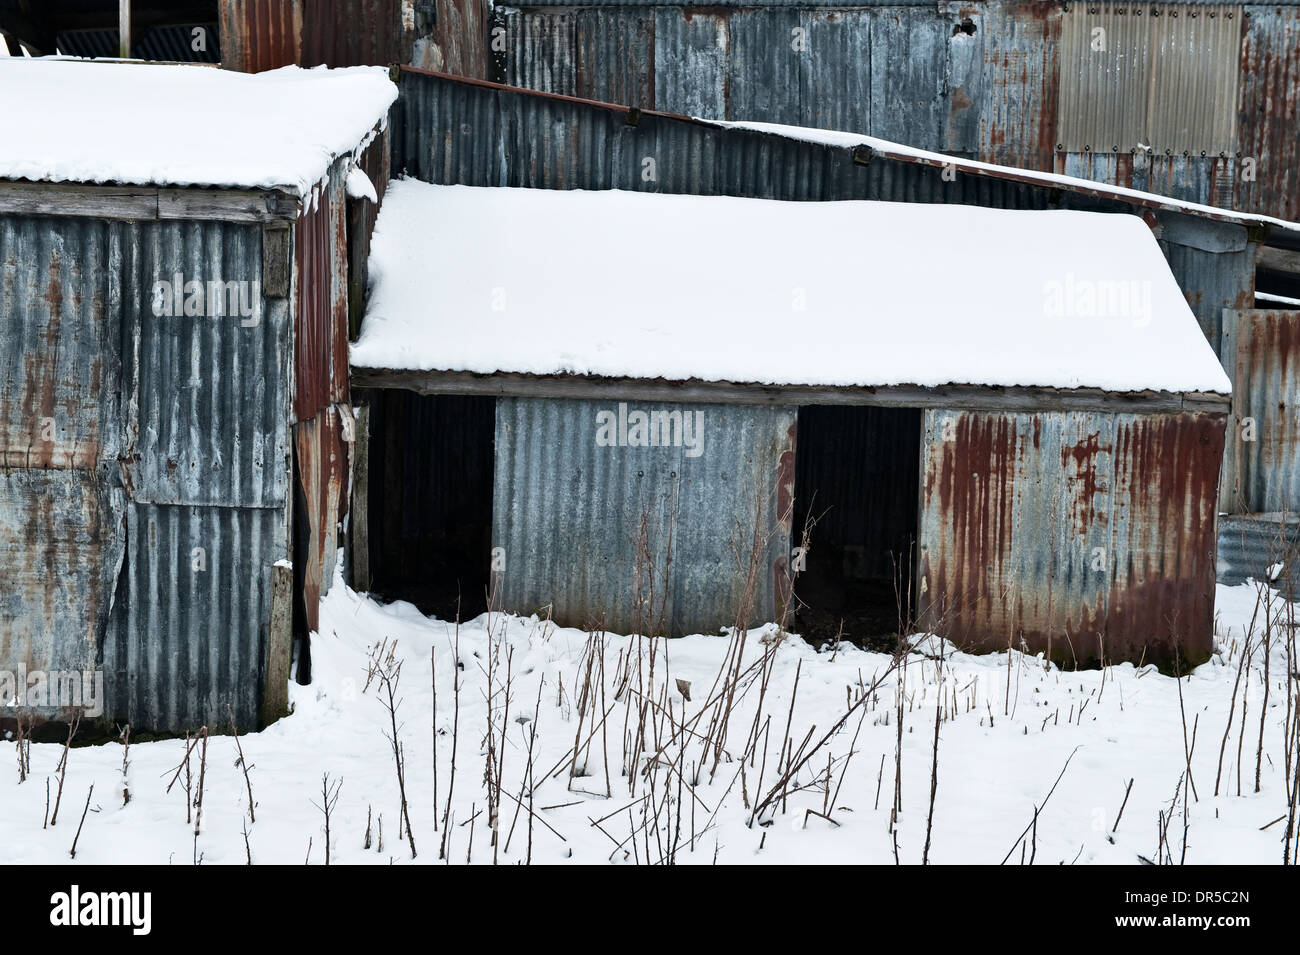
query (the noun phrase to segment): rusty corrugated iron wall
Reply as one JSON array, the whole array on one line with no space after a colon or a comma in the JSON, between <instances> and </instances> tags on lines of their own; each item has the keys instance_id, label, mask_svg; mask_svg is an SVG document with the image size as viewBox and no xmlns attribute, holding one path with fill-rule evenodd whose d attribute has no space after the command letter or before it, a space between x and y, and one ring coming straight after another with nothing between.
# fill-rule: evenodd
<instances>
[{"instance_id":1,"label":"rusty corrugated iron wall","mask_svg":"<svg viewBox=\"0 0 1300 955\"><path fill-rule=\"evenodd\" d=\"M920 619L963 644L991 649L1011 645L1050 653L1057 662L1095 663L1101 657L1169 663L1176 645L1197 662L1208 657L1212 644L1218 476L1224 444L1225 415L1210 414L1144 415L1078 412L1003 414L926 411L924 421L918 587Z\"/></svg>"},{"instance_id":2,"label":"rusty corrugated iron wall","mask_svg":"<svg viewBox=\"0 0 1300 955\"><path fill-rule=\"evenodd\" d=\"M269 565L288 556L289 302L263 288L263 227L219 222L126 222L59 217L0 216L0 429L0 453L5 465L0 483L0 577L6 584L0 604L0 668L103 669L107 718L141 729L183 729L223 718L229 702L243 727L260 722L271 582ZM248 291L254 314L166 314L157 282L176 283L232 282Z\"/></svg>"},{"instance_id":3,"label":"rusty corrugated iron wall","mask_svg":"<svg viewBox=\"0 0 1300 955\"><path fill-rule=\"evenodd\" d=\"M483 0L220 0L221 61L224 68L254 73L287 65L343 67L361 65L411 65L485 79L494 73L490 6Z\"/></svg>"},{"instance_id":4,"label":"rusty corrugated iron wall","mask_svg":"<svg viewBox=\"0 0 1300 955\"><path fill-rule=\"evenodd\" d=\"M985 3L883 4L869 1L651 5L604 0L559 4L536 0L495 10L504 48L492 77L512 85L715 119L754 120L853 131L915 146L1013 166L1059 172L1197 201L1295 219L1300 217L1300 143L1292 122L1300 102L1300 7L1292 0L1280 5L1105 3L1071 4L993 0ZM1107 30L1105 51L1092 49L1097 28Z\"/></svg>"},{"instance_id":5,"label":"rusty corrugated iron wall","mask_svg":"<svg viewBox=\"0 0 1300 955\"><path fill-rule=\"evenodd\" d=\"M619 633L648 632L661 624L671 634L716 632L717 626L737 620L746 577L754 567L754 604L749 623L778 619L788 597L790 521L794 486L796 409L759 406L628 403L503 397L497 400L493 544L494 573L500 575L501 606L516 613L548 613L563 626L602 626ZM628 434L634 411L678 412L700 426L698 454L685 440L658 447L598 444L599 414L614 415L617 440Z\"/></svg>"},{"instance_id":6,"label":"rusty corrugated iron wall","mask_svg":"<svg viewBox=\"0 0 1300 955\"><path fill-rule=\"evenodd\" d=\"M1300 382L1300 310L1243 310L1226 312L1225 356L1232 361L1234 374L1233 417L1225 468L1225 480L1220 507L1230 513L1288 513L1295 516L1300 495L1300 408L1297 404Z\"/></svg>"}]
</instances>

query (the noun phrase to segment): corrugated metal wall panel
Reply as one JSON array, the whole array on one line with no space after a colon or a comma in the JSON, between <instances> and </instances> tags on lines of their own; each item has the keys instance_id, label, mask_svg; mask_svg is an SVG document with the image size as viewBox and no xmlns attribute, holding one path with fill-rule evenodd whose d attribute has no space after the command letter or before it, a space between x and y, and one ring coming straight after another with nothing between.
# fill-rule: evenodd
<instances>
[{"instance_id":1,"label":"corrugated metal wall panel","mask_svg":"<svg viewBox=\"0 0 1300 955\"><path fill-rule=\"evenodd\" d=\"M0 624L0 669L87 669L93 666L93 651L104 630L112 602L114 582L122 560L123 538L120 519L124 504L122 494L92 468L0 469Z\"/></svg>"},{"instance_id":2,"label":"corrugated metal wall panel","mask_svg":"<svg viewBox=\"0 0 1300 955\"><path fill-rule=\"evenodd\" d=\"M302 23L302 0L221 0L219 10L222 68L254 73L299 63Z\"/></svg>"},{"instance_id":3,"label":"corrugated metal wall panel","mask_svg":"<svg viewBox=\"0 0 1300 955\"><path fill-rule=\"evenodd\" d=\"M509 85L567 95L577 95L576 66L576 17L570 12L536 14L510 10L505 19L507 51L505 63L505 82Z\"/></svg>"},{"instance_id":4,"label":"corrugated metal wall panel","mask_svg":"<svg viewBox=\"0 0 1300 955\"><path fill-rule=\"evenodd\" d=\"M403 55L404 32L401 0L303 0L301 28L301 66L308 67L322 65L337 67L360 65L386 65L396 62L406 62L408 57Z\"/></svg>"},{"instance_id":5,"label":"corrugated metal wall panel","mask_svg":"<svg viewBox=\"0 0 1300 955\"><path fill-rule=\"evenodd\" d=\"M1209 654L1213 597L1215 501L1224 424L1222 416L1164 415L1147 416L1071 413L1001 415L928 410L924 419L918 608L923 622L963 643L992 648L1023 642L1032 651L1051 651L1056 660L1095 662L1101 652L1099 633L1109 656L1171 660L1166 618L1174 615L1184 648L1193 658Z\"/></svg>"},{"instance_id":6,"label":"corrugated metal wall panel","mask_svg":"<svg viewBox=\"0 0 1300 955\"><path fill-rule=\"evenodd\" d=\"M872 42L871 12L862 10L812 10L804 14L807 49L801 58L800 112L793 121L820 128L838 130L872 129L873 108L877 105L872 88L874 54Z\"/></svg>"},{"instance_id":7,"label":"corrugated metal wall panel","mask_svg":"<svg viewBox=\"0 0 1300 955\"><path fill-rule=\"evenodd\" d=\"M726 115L705 118L796 124L802 115L800 96L804 61L807 56L806 35L809 25L801 10L786 8L769 8L761 10L739 10L732 12L727 21L728 45L725 81ZM796 29L802 32L803 49L795 49Z\"/></svg>"},{"instance_id":8,"label":"corrugated metal wall panel","mask_svg":"<svg viewBox=\"0 0 1300 955\"><path fill-rule=\"evenodd\" d=\"M1241 99L1237 148L1241 156L1255 161L1248 180L1244 168L1236 180L1235 207L1255 210L1293 220L1300 220L1300 137L1296 130L1296 119L1300 112L1300 8L1272 4L1245 7L1246 25L1242 50Z\"/></svg>"},{"instance_id":9,"label":"corrugated metal wall panel","mask_svg":"<svg viewBox=\"0 0 1300 955\"><path fill-rule=\"evenodd\" d=\"M493 55L491 50L492 32L496 25L494 21L494 6L481 0L440 0L435 4L429 0L414 4L414 35L409 62L414 66L482 79L494 79Z\"/></svg>"},{"instance_id":10,"label":"corrugated metal wall panel","mask_svg":"<svg viewBox=\"0 0 1300 955\"><path fill-rule=\"evenodd\" d=\"M502 600L508 610L530 614L550 605L554 619L566 625L587 626L599 622L616 633L650 629L661 617L669 633L711 632L736 620L747 559L738 568L734 553L749 554L755 531L761 539L755 608L750 622L774 619L788 563L790 503L792 499L795 408L699 405L655 406L655 410L676 410L703 415L702 450L697 457L682 447L597 446L597 413L621 413L617 403L504 398L498 400L493 545L503 549ZM651 408L633 403L627 412Z\"/></svg>"},{"instance_id":11,"label":"corrugated metal wall panel","mask_svg":"<svg viewBox=\"0 0 1300 955\"><path fill-rule=\"evenodd\" d=\"M1296 512L1296 502L1300 500L1300 312L1285 310L1250 310L1226 311L1225 322L1231 331L1225 343L1225 360L1232 359L1234 387L1233 404L1234 425L1227 450L1232 462L1232 485L1224 488L1222 507L1230 513L1275 512Z\"/></svg>"},{"instance_id":12,"label":"corrugated metal wall panel","mask_svg":"<svg viewBox=\"0 0 1300 955\"><path fill-rule=\"evenodd\" d=\"M654 103L654 76L655 48L653 12L644 8L625 11L579 11L575 18L574 88L577 96L606 102L624 104L645 108Z\"/></svg>"},{"instance_id":13,"label":"corrugated metal wall panel","mask_svg":"<svg viewBox=\"0 0 1300 955\"><path fill-rule=\"evenodd\" d=\"M670 6L654 9L654 101L650 105L657 109L683 115L707 117L722 117L726 115L727 59L729 38L726 14L708 10L691 11L689 16Z\"/></svg>"},{"instance_id":14,"label":"corrugated metal wall panel","mask_svg":"<svg viewBox=\"0 0 1300 955\"><path fill-rule=\"evenodd\" d=\"M1212 648L1217 530L1217 493L1226 424L1225 416L1184 414L1151 416L1115 415L1115 427L1111 566L1113 570L1105 640L1108 653L1159 662L1171 658L1173 646L1180 646L1194 664L1207 659Z\"/></svg>"},{"instance_id":15,"label":"corrugated metal wall panel","mask_svg":"<svg viewBox=\"0 0 1300 955\"><path fill-rule=\"evenodd\" d=\"M1282 564L1279 581L1283 587L1294 586L1297 580L1294 556L1300 552L1300 515L1221 515L1218 522L1217 577L1220 584L1235 585L1253 579L1259 582L1271 578L1270 569Z\"/></svg>"},{"instance_id":16,"label":"corrugated metal wall panel","mask_svg":"<svg viewBox=\"0 0 1300 955\"><path fill-rule=\"evenodd\" d=\"M230 704L241 727L258 726L270 609L271 564L287 557L283 510L257 508L184 507L132 504L128 511L128 538L123 590L101 652L109 714L120 722L130 722L135 732L219 726L227 721L226 705Z\"/></svg>"},{"instance_id":17,"label":"corrugated metal wall panel","mask_svg":"<svg viewBox=\"0 0 1300 955\"><path fill-rule=\"evenodd\" d=\"M147 503L268 507L283 506L287 499L288 330L288 300L264 298L261 293L262 227L209 221L148 223L137 226L124 252L124 266L143 298L127 301L136 425L133 460L129 463L133 499ZM255 314L208 314L212 300L203 301L204 315L154 314L157 305L173 313L185 286L197 282L204 298L214 282L225 296L226 283L235 283L240 306L253 304ZM150 290L164 281L173 301L150 300ZM229 299L219 303L223 312L231 312Z\"/></svg>"},{"instance_id":18,"label":"corrugated metal wall panel","mask_svg":"<svg viewBox=\"0 0 1300 955\"><path fill-rule=\"evenodd\" d=\"M975 8L981 16L977 35L983 45L982 97L978 101L979 118L978 159L1032 169L1052 170L1056 141L1056 109L1059 75L1058 67L1061 5L1047 2L1021 3L992 0Z\"/></svg>"},{"instance_id":19,"label":"corrugated metal wall panel","mask_svg":"<svg viewBox=\"0 0 1300 955\"><path fill-rule=\"evenodd\" d=\"M1255 243L1249 243L1241 251L1211 252L1162 239L1160 244L1172 271L1209 342L1223 360L1224 309L1250 308L1254 303L1254 277Z\"/></svg>"},{"instance_id":20,"label":"corrugated metal wall panel","mask_svg":"<svg viewBox=\"0 0 1300 955\"><path fill-rule=\"evenodd\" d=\"M348 393L348 320L346 213L345 180L350 157L342 157L332 167L327 181L313 188L309 210L299 217L293 228L295 272L294 285L295 336L294 345L295 388L294 419L306 421L333 402L346 402Z\"/></svg>"},{"instance_id":21,"label":"corrugated metal wall panel","mask_svg":"<svg viewBox=\"0 0 1300 955\"><path fill-rule=\"evenodd\" d=\"M121 229L102 222L34 217L0 217L0 376L0 467L96 467L102 458L113 458L120 448L120 429L115 425L116 392L104 385L116 377L120 344L111 334L122 307L120 284L114 281L121 254Z\"/></svg>"}]
</instances>

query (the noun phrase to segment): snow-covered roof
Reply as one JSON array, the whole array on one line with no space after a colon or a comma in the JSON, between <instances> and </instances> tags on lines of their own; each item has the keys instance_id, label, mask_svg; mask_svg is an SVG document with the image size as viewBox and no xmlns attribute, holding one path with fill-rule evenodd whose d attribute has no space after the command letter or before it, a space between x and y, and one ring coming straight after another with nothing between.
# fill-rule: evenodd
<instances>
[{"instance_id":1,"label":"snow-covered roof","mask_svg":"<svg viewBox=\"0 0 1300 955\"><path fill-rule=\"evenodd\" d=\"M384 68L370 67L328 70L288 67L255 75L200 66L94 62L62 59L8 57L0 63L0 179L155 186L199 185L244 188L283 188L302 195L325 176L333 158L353 151L386 115L398 92Z\"/></svg>"},{"instance_id":2,"label":"snow-covered roof","mask_svg":"<svg viewBox=\"0 0 1300 955\"><path fill-rule=\"evenodd\" d=\"M1137 216L1069 211L1009 211L967 206L866 201L792 202L725 197L441 186L403 179L391 184L372 239L368 313L350 358L358 368L682 380L815 386L976 385L1230 393L1230 382L1197 324L1149 228Z\"/></svg>"}]
</instances>

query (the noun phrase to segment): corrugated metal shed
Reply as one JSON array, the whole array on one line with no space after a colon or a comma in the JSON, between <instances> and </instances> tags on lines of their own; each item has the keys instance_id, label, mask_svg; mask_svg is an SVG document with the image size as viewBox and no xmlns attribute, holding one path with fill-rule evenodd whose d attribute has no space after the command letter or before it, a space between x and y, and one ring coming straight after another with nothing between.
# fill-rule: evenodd
<instances>
[{"instance_id":1,"label":"corrugated metal shed","mask_svg":"<svg viewBox=\"0 0 1300 955\"><path fill-rule=\"evenodd\" d=\"M777 619L787 595L796 412L794 408L709 405L624 405L625 412L657 410L695 416L702 426L698 455L688 446L602 446L597 440L599 413L620 414L619 403L501 397L497 403L493 546L505 566L500 572L502 607L521 613L547 613L564 626L600 626L619 633L667 631L673 634L715 631L723 623L748 623ZM748 619L743 612L745 582L753 572L754 596Z\"/></svg>"},{"instance_id":2,"label":"corrugated metal shed","mask_svg":"<svg viewBox=\"0 0 1300 955\"><path fill-rule=\"evenodd\" d=\"M1294 53L1300 30L1300 10L1293 0L1273 5L1105 3L1071 4L993 0L984 3L764 2L654 5L613 0L562 4L541 1L495 10L495 23L505 38L496 78L513 85L716 119L743 119L852 131L997 163L1069 174L1292 219L1300 218L1294 170L1300 167L1297 140L1287 132L1300 92ZM1092 50L1098 27L1105 30L1105 50ZM1252 160L1249 173L1236 163Z\"/></svg>"}]
</instances>

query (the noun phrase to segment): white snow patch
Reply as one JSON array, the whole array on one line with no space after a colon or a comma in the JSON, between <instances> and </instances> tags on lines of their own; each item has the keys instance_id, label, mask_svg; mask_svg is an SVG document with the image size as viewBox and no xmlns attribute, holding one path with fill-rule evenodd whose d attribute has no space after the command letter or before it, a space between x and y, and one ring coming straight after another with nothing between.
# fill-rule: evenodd
<instances>
[{"instance_id":1,"label":"white snow patch","mask_svg":"<svg viewBox=\"0 0 1300 955\"><path fill-rule=\"evenodd\" d=\"M775 785L786 739L812 746L841 719L860 687L885 673L891 658L844 645L832 654L791 636L776 644L762 707L763 745L739 773L761 693L755 670L738 687L720 759L701 754L717 675L727 664L730 640L700 635L658 642L654 675L649 670L650 641L610 634L602 648L585 634L527 617L486 616L460 624L458 669L455 625L426 618L408 604L379 605L336 579L321 608L321 635L312 637L313 684L290 687L294 714L240 741L250 769L257 822L249 822L246 786L232 738L214 735L208 745L201 831L186 821L184 778L166 792L185 750L184 739L131 744L127 774L130 803L121 802L122 747L114 743L71 750L57 826L44 828L47 777L56 777L62 745L32 745L30 778L19 784L12 751L0 763L0 863L66 863L80 808L94 783L93 809L78 840L76 864L181 863L245 863L245 825L254 863L323 863L322 773L343 784L331 823L333 863L410 863L410 847L398 837L398 796L387 714L367 673L368 648L387 637L401 663L399 735L405 754L407 794L419 863L437 863L443 832L450 832L449 862L493 860L484 783L489 716L505 733L498 862L513 863L529 857L529 805L533 806L532 862L624 864L672 858L687 863L893 863L890 823L897 728L894 675L799 771L789 795L751 825L753 803ZM1185 767L1183 720L1198 727L1192 763L1198 797L1188 803L1187 863L1279 863L1287 801L1283 627L1273 629L1272 693L1263 709L1262 654L1255 653L1252 679L1240 689L1217 796L1214 783L1245 630L1255 611L1258 590L1250 585L1217 589L1219 654L1182 681L1182 707L1174 678L1126 664L1100 671L1063 671L1016 651L971 656L935 639L910 659L903 684L902 809L897 825L899 860L919 863L926 838L936 703L943 709L930 859L938 863L996 864L1013 851L1038 806L1036 863L1134 864L1155 856L1158 814L1169 811ZM642 699L659 726L647 731L631 778L624 774L624 739L634 736ZM751 668L774 642L774 628L752 629L743 642L742 668ZM1253 792L1260 712L1266 713L1260 793ZM454 740L458 765L449 828L443 825ZM597 654L587 708L578 710L588 652ZM1169 833L1175 860L1182 854L1182 796ZM1248 696L1250 716L1238 766L1240 695ZM528 747L534 727L534 794L527 792ZM574 774L570 773L575 735L584 746ZM634 662L620 695L618 673L630 658ZM666 745L657 761L655 738L691 741ZM438 819L433 803L435 750L438 770ZM1133 785L1117 831L1113 831L1130 779ZM1068 758L1069 764L1049 802L1043 801ZM678 692L678 680L690 681L690 702ZM677 764L695 791L678 785ZM821 784L830 762L833 791ZM673 732L685 721L698 736Z\"/></svg>"},{"instance_id":2,"label":"white snow patch","mask_svg":"<svg viewBox=\"0 0 1300 955\"><path fill-rule=\"evenodd\" d=\"M349 168L346 180L346 191L348 196L352 198L365 198L372 202L378 202L378 197L374 186L365 171L358 166L354 165Z\"/></svg>"},{"instance_id":3,"label":"white snow patch","mask_svg":"<svg viewBox=\"0 0 1300 955\"><path fill-rule=\"evenodd\" d=\"M0 137L0 178L39 181L174 186L199 185L248 188L281 187L303 196L326 174L334 157L350 153L386 115L398 92L384 68L312 69L289 67L252 75L202 66L106 63L60 58L10 58L0 61L0 124L17 134Z\"/></svg>"}]
</instances>

